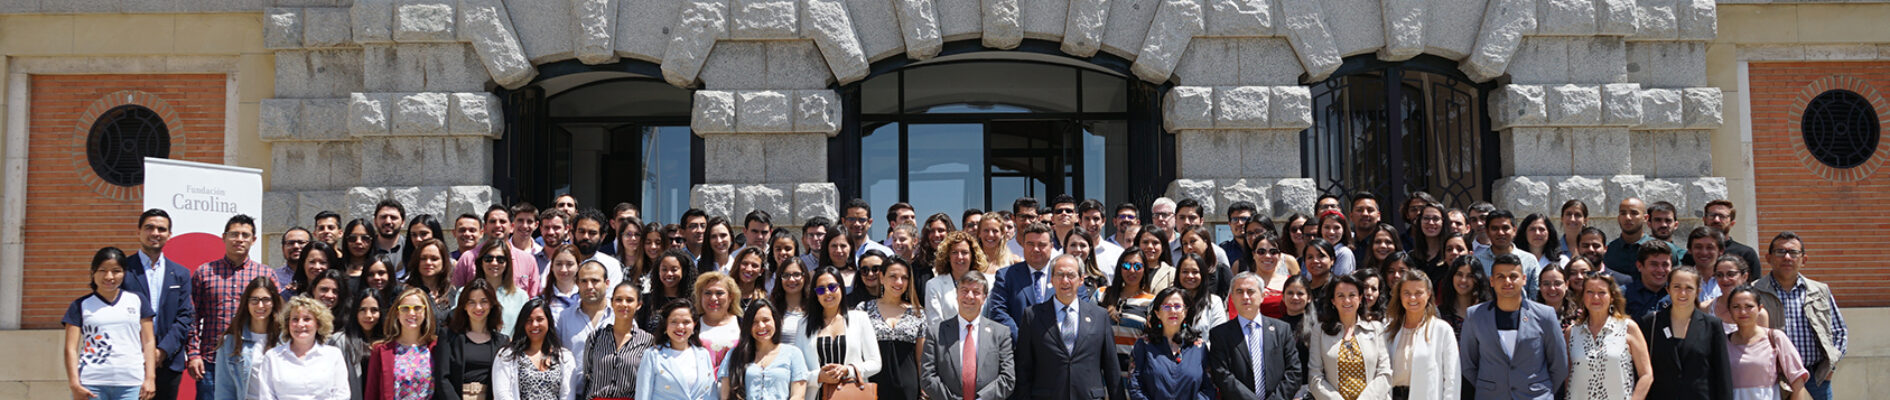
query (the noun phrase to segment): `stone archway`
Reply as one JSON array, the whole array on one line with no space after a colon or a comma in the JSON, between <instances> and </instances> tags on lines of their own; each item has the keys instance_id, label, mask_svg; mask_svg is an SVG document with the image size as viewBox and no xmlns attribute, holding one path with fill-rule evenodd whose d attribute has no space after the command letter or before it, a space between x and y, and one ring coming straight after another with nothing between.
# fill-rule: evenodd
<instances>
[{"instance_id":1,"label":"stone archway","mask_svg":"<svg viewBox=\"0 0 1890 400\"><path fill-rule=\"evenodd\" d=\"M1272 216L1310 208L1314 191L1301 172L1293 134L1312 125L1307 83L1327 78L1347 55L1370 54L1393 62L1426 53L1454 60L1472 80L1505 82L1489 101L1506 160L1496 197L1501 206L1523 212L1546 212L1551 199L1581 198L1595 205L1631 195L1672 199L1682 209L1724 196L1724 179L1709 177L1707 131L1720 124L1720 92L1704 84L1704 43L1716 33L1713 0L1555 2L1531 0L828 0L356 0L348 7L270 8L265 14L265 43L277 53L277 97L262 103L262 133L275 153L322 154L327 162L277 167L268 197L271 210L302 220L320 210L361 210L379 196L395 196L424 212L454 214L499 200L489 185L491 142L505 126L490 86L517 87L533 81L536 65L572 58L591 65L627 58L659 64L667 82L696 90L692 126L704 138L708 160L763 160L759 174L710 174L691 202L716 214L761 207L794 225L814 215L833 216L838 199L822 165L790 165L785 160L825 157L825 136L838 132L840 104L832 88L867 76L871 62L891 57L930 58L945 41L977 38L985 47L1007 50L1026 38L1059 42L1063 52L1082 58L1102 51L1129 60L1138 79L1174 85L1163 100L1164 129L1178 137L1179 176L1169 192L1202 200L1210 219L1220 219L1219 204L1250 199Z\"/></svg>"}]
</instances>

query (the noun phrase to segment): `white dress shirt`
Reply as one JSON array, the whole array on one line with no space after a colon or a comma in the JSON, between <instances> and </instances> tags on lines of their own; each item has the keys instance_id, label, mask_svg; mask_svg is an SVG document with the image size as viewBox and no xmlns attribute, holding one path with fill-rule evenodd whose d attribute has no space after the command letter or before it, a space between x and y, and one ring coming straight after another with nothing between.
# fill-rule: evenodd
<instances>
[{"instance_id":1,"label":"white dress shirt","mask_svg":"<svg viewBox=\"0 0 1890 400\"><path fill-rule=\"evenodd\" d=\"M348 386L336 382L348 382L347 363L340 348L317 343L303 357L296 356L287 342L266 351L250 382L261 400L345 400L350 398L351 394Z\"/></svg>"}]
</instances>

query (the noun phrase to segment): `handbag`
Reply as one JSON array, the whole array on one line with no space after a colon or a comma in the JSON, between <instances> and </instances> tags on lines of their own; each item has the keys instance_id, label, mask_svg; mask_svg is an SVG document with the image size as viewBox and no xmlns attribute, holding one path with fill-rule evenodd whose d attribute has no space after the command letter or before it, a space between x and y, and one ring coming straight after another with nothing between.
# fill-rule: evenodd
<instances>
[{"instance_id":1,"label":"handbag","mask_svg":"<svg viewBox=\"0 0 1890 400\"><path fill-rule=\"evenodd\" d=\"M877 400L877 386L875 383L854 381L852 382L845 382L834 385L830 385L823 388L823 394L822 398L826 400Z\"/></svg>"},{"instance_id":2,"label":"handbag","mask_svg":"<svg viewBox=\"0 0 1890 400\"><path fill-rule=\"evenodd\" d=\"M1793 394L1790 382L1786 375L1786 371L1783 365L1779 360L1782 355L1782 351L1778 346L1775 338L1772 334L1773 330L1768 328L1765 333L1768 344L1772 346L1774 353L1773 362L1774 360L1775 374L1779 380L1776 383L1781 399L1789 399L1793 398Z\"/></svg>"}]
</instances>

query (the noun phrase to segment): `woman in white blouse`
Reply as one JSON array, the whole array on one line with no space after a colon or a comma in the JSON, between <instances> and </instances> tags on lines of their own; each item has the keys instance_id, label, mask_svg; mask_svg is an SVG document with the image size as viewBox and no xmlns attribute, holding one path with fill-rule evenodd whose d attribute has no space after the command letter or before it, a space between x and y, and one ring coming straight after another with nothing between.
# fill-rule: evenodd
<instances>
[{"instance_id":1,"label":"woman in white blouse","mask_svg":"<svg viewBox=\"0 0 1890 400\"><path fill-rule=\"evenodd\" d=\"M276 315L279 324L285 327L286 342L267 351L250 381L262 400L347 400L352 395L349 386L341 383L348 381L347 362L340 348L324 344L333 330L332 316L327 307L313 298L299 296L288 299L285 311Z\"/></svg>"},{"instance_id":2,"label":"woman in white blouse","mask_svg":"<svg viewBox=\"0 0 1890 400\"><path fill-rule=\"evenodd\" d=\"M1432 284L1427 275L1422 273L1405 273L1401 282L1392 286L1397 305L1390 310L1390 319L1396 332L1390 345L1392 375L1391 382L1393 399L1436 400L1456 400L1461 395L1461 376L1459 369L1458 341L1454 331L1448 323L1436 317L1437 311L1432 299Z\"/></svg>"},{"instance_id":3,"label":"woman in white blouse","mask_svg":"<svg viewBox=\"0 0 1890 400\"><path fill-rule=\"evenodd\" d=\"M925 283L925 321L929 324L957 316L956 291L958 281L965 272L975 270L988 275L992 272L985 261L984 251L971 233L964 231L949 232L939 246L936 259L933 263L936 275Z\"/></svg>"},{"instance_id":4,"label":"woman in white blouse","mask_svg":"<svg viewBox=\"0 0 1890 400\"><path fill-rule=\"evenodd\" d=\"M560 344L560 336L551 320L548 302L545 298L534 298L525 303L522 309L518 310L511 343L497 353L492 366L492 397L497 400L572 400L577 386L575 380L577 359Z\"/></svg>"},{"instance_id":5,"label":"woman in white blouse","mask_svg":"<svg viewBox=\"0 0 1890 400\"><path fill-rule=\"evenodd\" d=\"M805 398L819 399L824 386L845 382L865 382L878 373L881 367L877 334L868 315L864 312L843 307L844 294L839 271L832 267L823 267L816 270L810 281L809 296L805 325L797 342L802 354L815 373Z\"/></svg>"}]
</instances>

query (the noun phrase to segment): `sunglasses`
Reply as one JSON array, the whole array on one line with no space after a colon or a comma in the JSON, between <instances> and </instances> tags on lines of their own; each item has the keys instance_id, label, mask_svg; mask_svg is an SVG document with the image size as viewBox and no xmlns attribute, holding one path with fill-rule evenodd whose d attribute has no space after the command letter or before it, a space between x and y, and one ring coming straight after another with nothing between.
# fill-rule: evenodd
<instances>
[{"instance_id":1,"label":"sunglasses","mask_svg":"<svg viewBox=\"0 0 1890 400\"><path fill-rule=\"evenodd\" d=\"M827 284L829 285L819 286L814 288L815 295L827 295L841 292L842 289L840 285L836 284Z\"/></svg>"},{"instance_id":2,"label":"sunglasses","mask_svg":"<svg viewBox=\"0 0 1890 400\"><path fill-rule=\"evenodd\" d=\"M1139 271L1144 268L1144 264L1139 262L1134 262L1130 263L1123 264L1123 269L1130 271Z\"/></svg>"},{"instance_id":3,"label":"sunglasses","mask_svg":"<svg viewBox=\"0 0 1890 400\"><path fill-rule=\"evenodd\" d=\"M1272 255L1276 256L1281 254L1283 252L1277 248L1257 248L1253 250L1253 254L1260 255L1258 254Z\"/></svg>"},{"instance_id":4,"label":"sunglasses","mask_svg":"<svg viewBox=\"0 0 1890 400\"><path fill-rule=\"evenodd\" d=\"M870 273L868 274L878 273L883 270L883 266L860 266L860 273Z\"/></svg>"},{"instance_id":5,"label":"sunglasses","mask_svg":"<svg viewBox=\"0 0 1890 400\"><path fill-rule=\"evenodd\" d=\"M685 239L680 237L674 237L676 238L671 238L670 237L669 242L673 244L680 244L684 243Z\"/></svg>"},{"instance_id":6,"label":"sunglasses","mask_svg":"<svg viewBox=\"0 0 1890 400\"><path fill-rule=\"evenodd\" d=\"M349 235L345 237L346 241L353 242L367 242L372 238L368 235L362 234L356 234L354 235Z\"/></svg>"},{"instance_id":7,"label":"sunglasses","mask_svg":"<svg viewBox=\"0 0 1890 400\"><path fill-rule=\"evenodd\" d=\"M507 261L505 256L488 255L486 256L480 257L479 261L486 263L501 263Z\"/></svg>"},{"instance_id":8,"label":"sunglasses","mask_svg":"<svg viewBox=\"0 0 1890 400\"><path fill-rule=\"evenodd\" d=\"M1059 208L1053 210L1053 214L1072 214L1076 212L1074 208Z\"/></svg>"},{"instance_id":9,"label":"sunglasses","mask_svg":"<svg viewBox=\"0 0 1890 400\"><path fill-rule=\"evenodd\" d=\"M417 312L423 310L424 306L418 305L401 305L396 307L396 310L400 312Z\"/></svg>"}]
</instances>

